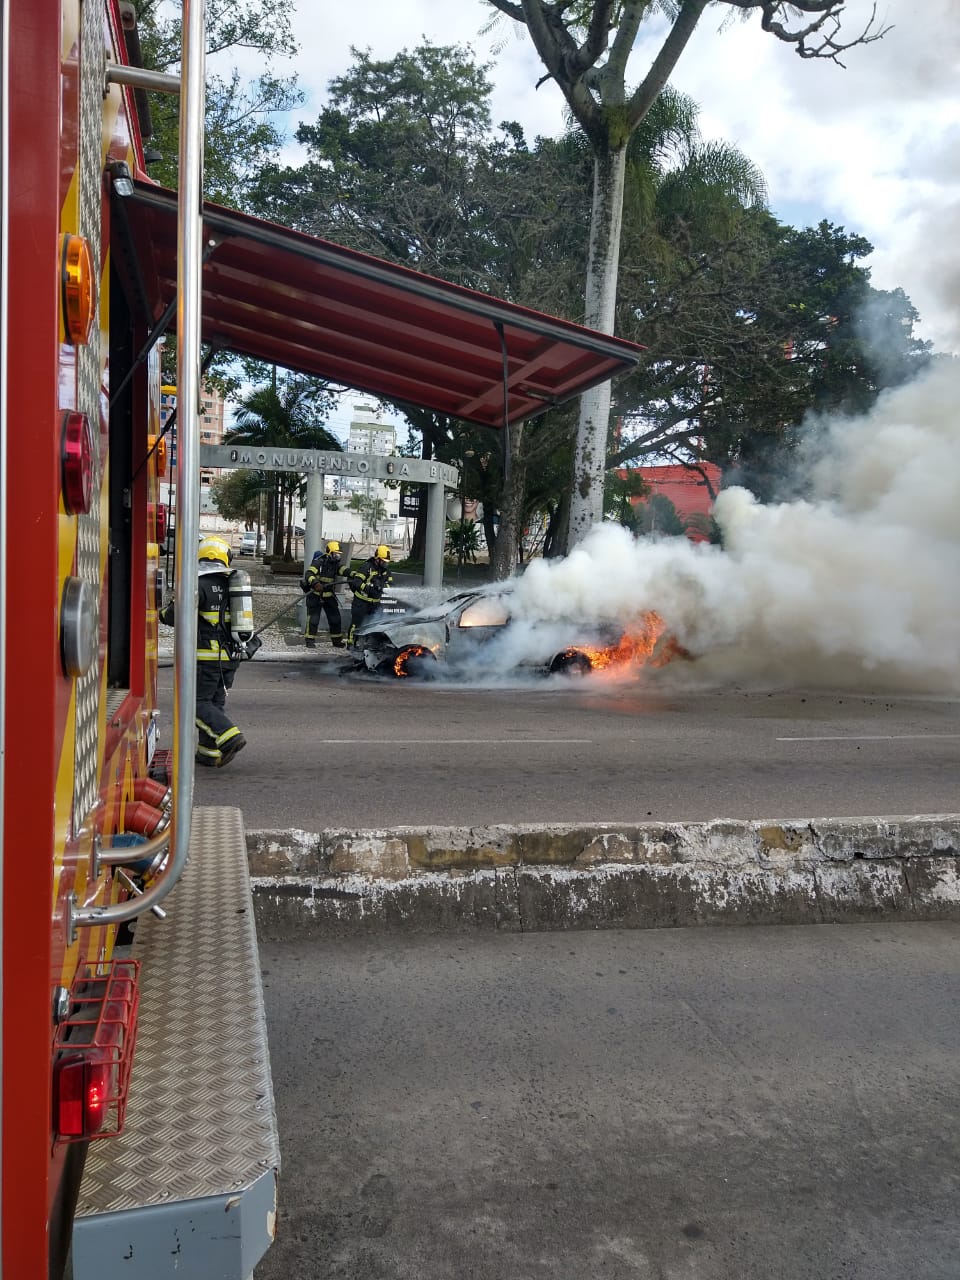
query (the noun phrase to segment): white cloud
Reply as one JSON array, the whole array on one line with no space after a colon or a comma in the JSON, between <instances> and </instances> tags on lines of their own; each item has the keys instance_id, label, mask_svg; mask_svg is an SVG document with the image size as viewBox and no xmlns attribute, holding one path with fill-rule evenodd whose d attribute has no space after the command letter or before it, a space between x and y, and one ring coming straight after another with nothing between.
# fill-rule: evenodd
<instances>
[{"instance_id":1,"label":"white cloud","mask_svg":"<svg viewBox=\"0 0 960 1280\"><path fill-rule=\"evenodd\" d=\"M903 287L921 314L920 333L942 349L960 351L960 273L954 241L960 192L960 2L953 0L879 0L876 19L893 27L883 40L845 53L846 70L830 62L799 59L789 47L761 31L758 18L722 23L727 7L709 8L675 72L673 83L700 103L702 132L739 146L766 174L773 210L787 221L828 219L866 237L876 248L868 263L877 288ZM322 104L327 83L350 66L350 45L369 49L376 58L387 58L427 37L434 43L465 43L493 67L493 119L519 119L529 136L558 133L563 125L564 100L551 81L535 87L544 71L527 37L505 21L490 35L479 34L491 11L478 0L361 0L354 7L299 0L293 22L302 49L296 66L309 100L295 117L312 121ZM870 18L873 0L848 0L844 31L856 36ZM633 55L638 78L656 49L649 41Z\"/></svg>"},{"instance_id":2,"label":"white cloud","mask_svg":"<svg viewBox=\"0 0 960 1280\"><path fill-rule=\"evenodd\" d=\"M755 20L730 27L718 38L709 10L678 68L673 82L701 103L704 131L738 145L757 163L767 178L772 207L788 220L789 205L797 203L869 239L876 251L867 262L877 288L903 287L922 316L921 334L942 349L960 351L960 296L952 242L943 233L947 210L960 202L960 162L955 144L960 121L960 7L955 0L891 0L877 6L877 24L893 27L883 39L843 54L844 69L829 61L806 61L760 30ZM843 28L853 36L862 31L871 16L872 0L849 0Z\"/></svg>"}]
</instances>

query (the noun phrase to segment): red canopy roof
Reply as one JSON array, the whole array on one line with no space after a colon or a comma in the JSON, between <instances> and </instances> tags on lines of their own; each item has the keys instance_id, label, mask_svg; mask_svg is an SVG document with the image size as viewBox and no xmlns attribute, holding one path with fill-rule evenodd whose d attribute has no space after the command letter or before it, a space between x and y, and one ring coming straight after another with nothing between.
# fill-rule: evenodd
<instances>
[{"instance_id":1,"label":"red canopy roof","mask_svg":"<svg viewBox=\"0 0 960 1280\"><path fill-rule=\"evenodd\" d=\"M413 404L487 426L504 426L504 355L505 351L509 422L532 416L636 365L641 349L635 344L484 295L319 239L208 203L204 207L205 240L214 243L203 274L202 339L223 348L392 400ZM174 295L176 286L176 193L140 181L125 202L141 272L155 319Z\"/></svg>"}]
</instances>

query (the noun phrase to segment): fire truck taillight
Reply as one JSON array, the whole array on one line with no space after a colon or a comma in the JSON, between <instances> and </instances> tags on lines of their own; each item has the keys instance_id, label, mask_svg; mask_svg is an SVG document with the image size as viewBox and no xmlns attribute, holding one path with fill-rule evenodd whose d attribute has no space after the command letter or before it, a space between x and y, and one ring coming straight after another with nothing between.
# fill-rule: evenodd
<instances>
[{"instance_id":1,"label":"fire truck taillight","mask_svg":"<svg viewBox=\"0 0 960 1280\"><path fill-rule=\"evenodd\" d=\"M155 541L160 544L165 542L167 533L168 513L167 505L160 504L156 506L155 519Z\"/></svg>"},{"instance_id":2,"label":"fire truck taillight","mask_svg":"<svg viewBox=\"0 0 960 1280\"><path fill-rule=\"evenodd\" d=\"M60 236L61 305L65 340L74 345L86 344L89 340L94 317L95 304L94 276L92 259L88 243L82 236L65 234Z\"/></svg>"},{"instance_id":3,"label":"fire truck taillight","mask_svg":"<svg viewBox=\"0 0 960 1280\"><path fill-rule=\"evenodd\" d=\"M85 413L70 411L63 414L61 436L61 482L64 506L67 513L71 515L88 514L91 505L93 485L93 441L89 419Z\"/></svg>"},{"instance_id":4,"label":"fire truck taillight","mask_svg":"<svg viewBox=\"0 0 960 1280\"><path fill-rule=\"evenodd\" d=\"M104 1064L81 1058L63 1061L58 1065L56 1082L58 1111L57 1122L57 1137L62 1140L89 1139L99 1134L104 1122L108 1088L107 1069Z\"/></svg>"},{"instance_id":5,"label":"fire truck taillight","mask_svg":"<svg viewBox=\"0 0 960 1280\"><path fill-rule=\"evenodd\" d=\"M69 1014L57 1029L54 1060L53 1119L56 1142L85 1141L117 1135L123 1127L137 1029L139 962L126 960L108 962L98 966L81 965L71 989Z\"/></svg>"}]
</instances>

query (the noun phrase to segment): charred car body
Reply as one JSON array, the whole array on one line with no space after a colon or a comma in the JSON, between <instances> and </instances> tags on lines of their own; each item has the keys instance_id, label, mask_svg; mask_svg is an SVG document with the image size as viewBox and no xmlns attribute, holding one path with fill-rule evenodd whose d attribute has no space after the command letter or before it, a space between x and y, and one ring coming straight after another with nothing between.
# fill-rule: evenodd
<instances>
[{"instance_id":1,"label":"charred car body","mask_svg":"<svg viewBox=\"0 0 960 1280\"><path fill-rule=\"evenodd\" d=\"M458 593L439 605L394 618L378 615L359 631L355 643L359 661L366 670L387 676L429 678L442 673L499 674L518 669L581 675L601 669L631 665L661 665L683 651L665 634L663 621L655 613L644 613L627 633L613 623L530 622L517 610L515 596L509 585Z\"/></svg>"}]
</instances>

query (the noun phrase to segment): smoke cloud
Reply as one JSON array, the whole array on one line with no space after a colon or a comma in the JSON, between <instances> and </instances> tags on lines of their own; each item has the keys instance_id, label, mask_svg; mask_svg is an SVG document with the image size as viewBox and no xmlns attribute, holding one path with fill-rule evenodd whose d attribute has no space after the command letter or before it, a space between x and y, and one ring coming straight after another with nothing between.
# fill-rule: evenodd
<instances>
[{"instance_id":1,"label":"smoke cloud","mask_svg":"<svg viewBox=\"0 0 960 1280\"><path fill-rule=\"evenodd\" d=\"M646 609L661 614L670 632L697 657L689 672L709 681L954 693L960 689L960 364L948 360L918 381L884 394L867 417L818 422L816 454L805 461L810 497L763 506L744 488L728 488L718 495L714 514L725 535L723 549L682 539L636 540L619 525L599 525L564 561L533 561L516 583L516 605L531 634L567 619L602 619L628 629Z\"/></svg>"}]
</instances>

